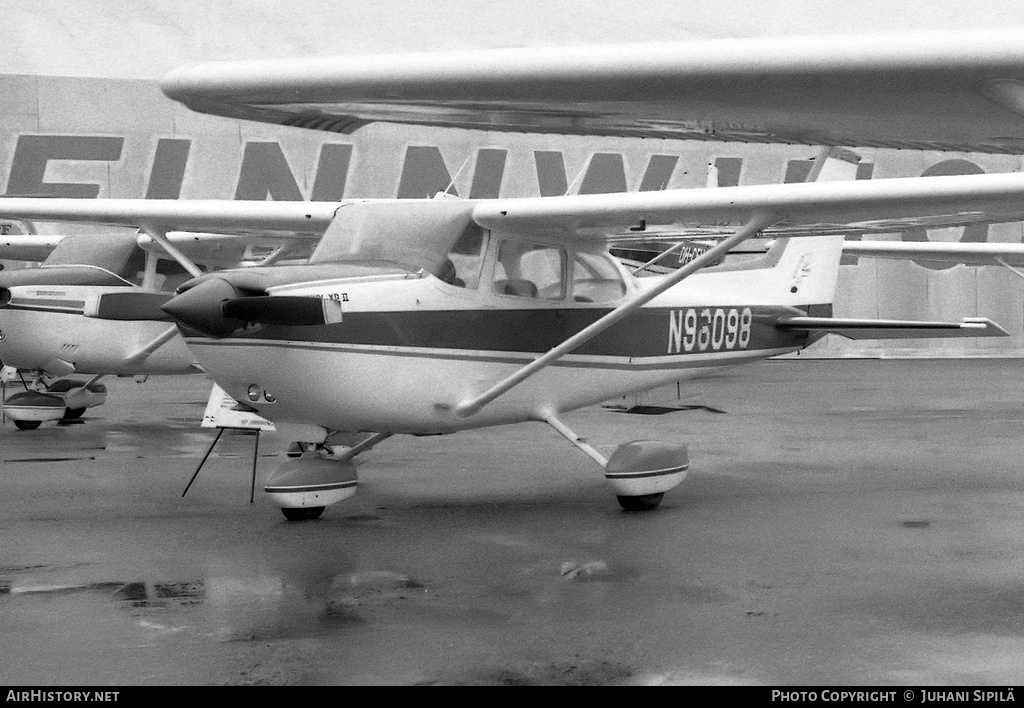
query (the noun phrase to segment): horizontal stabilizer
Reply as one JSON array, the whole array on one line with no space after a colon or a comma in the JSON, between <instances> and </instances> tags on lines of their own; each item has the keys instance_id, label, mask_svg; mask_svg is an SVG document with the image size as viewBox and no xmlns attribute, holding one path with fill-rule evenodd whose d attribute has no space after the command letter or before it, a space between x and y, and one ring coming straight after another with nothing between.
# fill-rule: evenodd
<instances>
[{"instance_id":1,"label":"horizontal stabilizer","mask_svg":"<svg viewBox=\"0 0 1024 708\"><path fill-rule=\"evenodd\" d=\"M893 339L916 338L972 337L995 337L1008 336L1008 332L992 321L986 318L965 318L960 322L889 320L796 316L785 316L776 321L776 327L789 330L800 330L835 334L851 339Z\"/></svg>"},{"instance_id":2,"label":"horizontal stabilizer","mask_svg":"<svg viewBox=\"0 0 1024 708\"><path fill-rule=\"evenodd\" d=\"M908 260L915 259L967 265L1002 265L1018 267L1024 267L1024 244L1016 243L987 243L940 242L868 241L851 241L844 243L843 254L861 257L900 260Z\"/></svg>"}]
</instances>

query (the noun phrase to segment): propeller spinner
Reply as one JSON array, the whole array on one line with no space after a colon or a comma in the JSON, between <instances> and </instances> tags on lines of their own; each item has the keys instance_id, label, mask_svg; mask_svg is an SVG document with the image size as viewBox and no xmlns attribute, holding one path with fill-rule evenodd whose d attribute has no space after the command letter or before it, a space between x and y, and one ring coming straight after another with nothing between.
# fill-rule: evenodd
<instances>
[{"instance_id":1,"label":"propeller spinner","mask_svg":"<svg viewBox=\"0 0 1024 708\"><path fill-rule=\"evenodd\" d=\"M225 338L251 323L290 326L314 326L341 322L341 303L335 300L311 296L273 296L260 291L239 288L223 277L215 276L201 280L163 304L162 310L172 317L180 324L212 338Z\"/></svg>"}]
</instances>

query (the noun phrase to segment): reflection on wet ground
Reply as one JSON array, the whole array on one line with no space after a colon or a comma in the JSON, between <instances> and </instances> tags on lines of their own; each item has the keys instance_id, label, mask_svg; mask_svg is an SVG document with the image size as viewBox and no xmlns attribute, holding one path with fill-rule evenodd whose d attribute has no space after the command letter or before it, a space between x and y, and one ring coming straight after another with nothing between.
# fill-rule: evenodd
<instances>
[{"instance_id":1,"label":"reflection on wet ground","mask_svg":"<svg viewBox=\"0 0 1024 708\"><path fill-rule=\"evenodd\" d=\"M180 494L214 435L198 428L203 383L178 381L112 388L108 405L87 415L85 424L20 433L8 424L0 433L0 683L37 685L714 684L1014 684L1024 675L1024 478L1021 474L1024 385L1016 362L776 362L693 384L678 411L636 416L597 408L572 414L569 422L599 447L642 437L689 442L692 476L653 513L622 513L591 463L542 426L514 426L447 437L388 440L360 468L360 492L314 522L289 523L263 499L248 503L253 437L226 434L185 499ZM286 442L269 437L260 444L259 473L264 476L279 462Z\"/></svg>"}]
</instances>

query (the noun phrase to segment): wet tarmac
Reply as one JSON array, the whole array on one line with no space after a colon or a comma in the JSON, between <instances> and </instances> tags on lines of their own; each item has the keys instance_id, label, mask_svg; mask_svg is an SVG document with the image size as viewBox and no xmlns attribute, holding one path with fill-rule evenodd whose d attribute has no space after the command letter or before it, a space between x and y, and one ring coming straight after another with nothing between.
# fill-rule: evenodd
<instances>
[{"instance_id":1,"label":"wet tarmac","mask_svg":"<svg viewBox=\"0 0 1024 708\"><path fill-rule=\"evenodd\" d=\"M360 472L360 492L312 522L289 522L258 492L249 504L253 436L226 433L185 498L181 494L215 433L198 427L209 386L201 377L110 381L108 405L88 411L83 424L17 431L9 420L0 430L0 685L303 685L490 684L1016 685L1024 675L1024 360L919 361L795 360L760 363L694 383L683 390L684 411L637 416L597 407L566 416L566 422L598 446L643 438L690 443L691 474L654 512L622 512L592 462L541 423L433 438L392 438L370 453ZM260 439L259 479L283 460L283 441L270 434Z\"/></svg>"}]
</instances>

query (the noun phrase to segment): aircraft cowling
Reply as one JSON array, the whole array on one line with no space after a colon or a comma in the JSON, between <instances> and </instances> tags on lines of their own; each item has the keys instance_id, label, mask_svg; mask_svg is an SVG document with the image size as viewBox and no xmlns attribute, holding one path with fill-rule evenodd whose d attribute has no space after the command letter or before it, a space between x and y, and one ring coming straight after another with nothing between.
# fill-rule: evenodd
<instances>
[{"instance_id":1,"label":"aircraft cowling","mask_svg":"<svg viewBox=\"0 0 1024 708\"><path fill-rule=\"evenodd\" d=\"M341 322L341 303L333 300L310 296L271 296L265 292L237 286L222 276L212 276L187 283L181 292L160 308L182 325L215 339L225 338L250 324L296 326L313 326Z\"/></svg>"}]
</instances>

